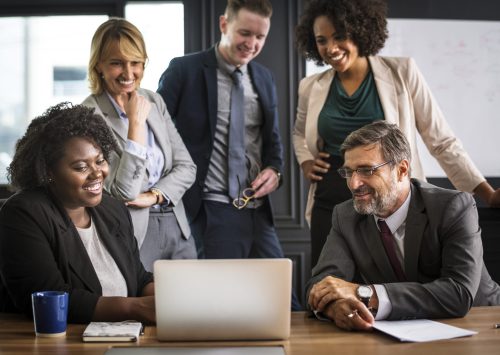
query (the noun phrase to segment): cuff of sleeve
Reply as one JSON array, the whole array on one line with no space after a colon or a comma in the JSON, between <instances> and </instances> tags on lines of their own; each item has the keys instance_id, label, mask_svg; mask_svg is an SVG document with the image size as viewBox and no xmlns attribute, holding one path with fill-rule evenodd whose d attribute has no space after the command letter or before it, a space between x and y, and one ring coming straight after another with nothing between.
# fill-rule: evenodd
<instances>
[{"instance_id":1,"label":"cuff of sleeve","mask_svg":"<svg viewBox=\"0 0 500 355\"><path fill-rule=\"evenodd\" d=\"M275 170L276 176L277 174L279 184L281 185L282 179L282 175L278 168L272 166L268 166L267 168L272 169L274 172Z\"/></svg>"},{"instance_id":2,"label":"cuff of sleeve","mask_svg":"<svg viewBox=\"0 0 500 355\"><path fill-rule=\"evenodd\" d=\"M325 316L322 312L315 310L313 310L313 313L317 319L323 321L332 322L332 320Z\"/></svg>"},{"instance_id":3,"label":"cuff of sleeve","mask_svg":"<svg viewBox=\"0 0 500 355\"><path fill-rule=\"evenodd\" d=\"M126 142L125 148L124 150L128 153L136 156L142 159L146 159L147 157L147 148L136 142L129 139L128 138Z\"/></svg>"},{"instance_id":4,"label":"cuff of sleeve","mask_svg":"<svg viewBox=\"0 0 500 355\"><path fill-rule=\"evenodd\" d=\"M171 204L171 199L164 193L159 189L157 187L153 187L149 190L152 191L154 191L154 193L158 193L162 195L163 199L162 205L170 206L169 205Z\"/></svg>"},{"instance_id":5,"label":"cuff of sleeve","mask_svg":"<svg viewBox=\"0 0 500 355\"><path fill-rule=\"evenodd\" d=\"M376 284L372 286L374 286L377 294L379 305L378 303L378 307L376 315L375 320L383 320L387 318L390 314L392 310L392 305L389 299L385 286Z\"/></svg>"}]
</instances>

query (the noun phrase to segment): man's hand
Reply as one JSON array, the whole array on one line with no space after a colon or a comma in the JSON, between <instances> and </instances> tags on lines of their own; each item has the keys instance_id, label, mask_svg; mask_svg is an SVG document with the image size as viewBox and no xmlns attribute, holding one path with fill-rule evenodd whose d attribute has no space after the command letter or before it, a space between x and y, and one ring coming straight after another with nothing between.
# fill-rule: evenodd
<instances>
[{"instance_id":1,"label":"man's hand","mask_svg":"<svg viewBox=\"0 0 500 355\"><path fill-rule=\"evenodd\" d=\"M324 152L320 152L317 158L313 160L309 160L305 161L300 165L302 169L305 177L312 182L322 181L323 177L321 176L329 171L331 165L323 160L329 158L330 154Z\"/></svg>"},{"instance_id":2,"label":"man's hand","mask_svg":"<svg viewBox=\"0 0 500 355\"><path fill-rule=\"evenodd\" d=\"M277 172L271 168L266 168L262 170L251 184L252 189L255 191L255 198L259 198L265 196L270 193L277 189L279 185L279 180Z\"/></svg>"},{"instance_id":3,"label":"man's hand","mask_svg":"<svg viewBox=\"0 0 500 355\"><path fill-rule=\"evenodd\" d=\"M324 311L327 305L341 299L353 299L357 300L356 291L358 284L351 283L331 276L328 276L319 282L313 285L309 294L308 302L312 309L322 312Z\"/></svg>"},{"instance_id":4,"label":"man's hand","mask_svg":"<svg viewBox=\"0 0 500 355\"><path fill-rule=\"evenodd\" d=\"M329 318L333 320L338 327L347 330L368 330L372 328L374 322L374 318L372 314L362 302L353 298L342 299L330 304L323 313Z\"/></svg>"}]
</instances>

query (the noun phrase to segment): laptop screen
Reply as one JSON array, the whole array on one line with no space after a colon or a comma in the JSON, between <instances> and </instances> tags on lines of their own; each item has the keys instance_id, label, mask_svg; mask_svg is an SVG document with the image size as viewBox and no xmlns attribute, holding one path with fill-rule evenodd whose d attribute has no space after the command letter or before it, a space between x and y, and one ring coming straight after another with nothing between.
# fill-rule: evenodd
<instances>
[{"instance_id":1,"label":"laptop screen","mask_svg":"<svg viewBox=\"0 0 500 355\"><path fill-rule=\"evenodd\" d=\"M157 334L159 340L212 340L287 339L290 331L290 314L292 268L290 259L238 259L208 260L159 260L154 263Z\"/></svg>"}]
</instances>

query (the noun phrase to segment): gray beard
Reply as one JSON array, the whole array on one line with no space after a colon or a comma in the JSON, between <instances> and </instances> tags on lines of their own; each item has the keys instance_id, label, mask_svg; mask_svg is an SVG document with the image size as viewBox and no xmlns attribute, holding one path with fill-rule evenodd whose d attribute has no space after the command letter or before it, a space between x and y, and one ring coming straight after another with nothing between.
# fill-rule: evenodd
<instances>
[{"instance_id":1,"label":"gray beard","mask_svg":"<svg viewBox=\"0 0 500 355\"><path fill-rule=\"evenodd\" d=\"M358 201L353 196L353 202L354 208L359 214L370 215L375 215L379 216L384 215L386 211L391 210L396 203L398 196L397 185L395 181L392 181L388 193L380 195L375 191L372 190L373 194L373 198L368 202Z\"/></svg>"}]
</instances>

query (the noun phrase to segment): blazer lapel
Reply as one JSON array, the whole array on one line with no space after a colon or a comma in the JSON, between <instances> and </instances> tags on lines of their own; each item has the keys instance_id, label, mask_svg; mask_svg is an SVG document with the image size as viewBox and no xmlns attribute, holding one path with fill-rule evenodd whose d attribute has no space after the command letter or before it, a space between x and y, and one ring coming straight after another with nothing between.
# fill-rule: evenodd
<instances>
[{"instance_id":1,"label":"blazer lapel","mask_svg":"<svg viewBox=\"0 0 500 355\"><path fill-rule=\"evenodd\" d=\"M380 274L375 274L377 280L384 280L384 283L390 282L389 283L398 281L397 277L388 258L380 237L380 232L377 227L374 219L372 215L367 215L360 223L361 234L362 234L366 244L367 249L371 256L374 262L378 267Z\"/></svg>"},{"instance_id":2,"label":"blazer lapel","mask_svg":"<svg viewBox=\"0 0 500 355\"><path fill-rule=\"evenodd\" d=\"M56 203L61 215L55 217L59 220L61 240L63 242L69 266L80 279L85 286L93 292L100 294L102 293L102 289L100 283L92 265L91 261L85 248L75 227L66 212Z\"/></svg>"},{"instance_id":3,"label":"blazer lapel","mask_svg":"<svg viewBox=\"0 0 500 355\"><path fill-rule=\"evenodd\" d=\"M207 54L205 59L204 74L207 93L208 116L210 121L211 137L214 137L217 119L217 77L217 63L215 53L215 48L213 47Z\"/></svg>"},{"instance_id":4,"label":"blazer lapel","mask_svg":"<svg viewBox=\"0 0 500 355\"><path fill-rule=\"evenodd\" d=\"M119 116L109 98L105 92L104 92L96 96L96 100L99 108L102 112L102 114L106 119L107 123L120 139L124 142L126 142L128 133L128 128L126 124L122 120Z\"/></svg>"},{"instance_id":5,"label":"blazer lapel","mask_svg":"<svg viewBox=\"0 0 500 355\"><path fill-rule=\"evenodd\" d=\"M374 76L375 82L384 113L385 119L387 122L395 124L399 122L399 116L397 94L396 87L393 76L390 71L390 68L385 65L378 57L368 57L372 72Z\"/></svg>"},{"instance_id":6,"label":"blazer lapel","mask_svg":"<svg viewBox=\"0 0 500 355\"><path fill-rule=\"evenodd\" d=\"M172 160L171 147L167 130L168 129L162 114L158 109L158 104L157 106L153 101L150 113L147 118L147 122L154 135L156 143L160 146L165 160L163 168L162 174L166 173L172 165Z\"/></svg>"},{"instance_id":7,"label":"blazer lapel","mask_svg":"<svg viewBox=\"0 0 500 355\"><path fill-rule=\"evenodd\" d=\"M421 243L428 220L424 210L424 205L418 190L412 185L412 194L410 204L406 221L404 243L404 255L405 271L408 281L418 281L418 263Z\"/></svg>"},{"instance_id":8,"label":"blazer lapel","mask_svg":"<svg viewBox=\"0 0 500 355\"><path fill-rule=\"evenodd\" d=\"M319 75L317 80L313 84L310 92L307 111L306 126L305 128L306 132L306 137L310 137L308 140L308 147L318 150L312 154L317 156L317 152L322 150L323 143L321 139L318 135L318 121L319 115L324 106L329 93L332 82L335 74L335 70L326 70L323 74Z\"/></svg>"}]
</instances>

